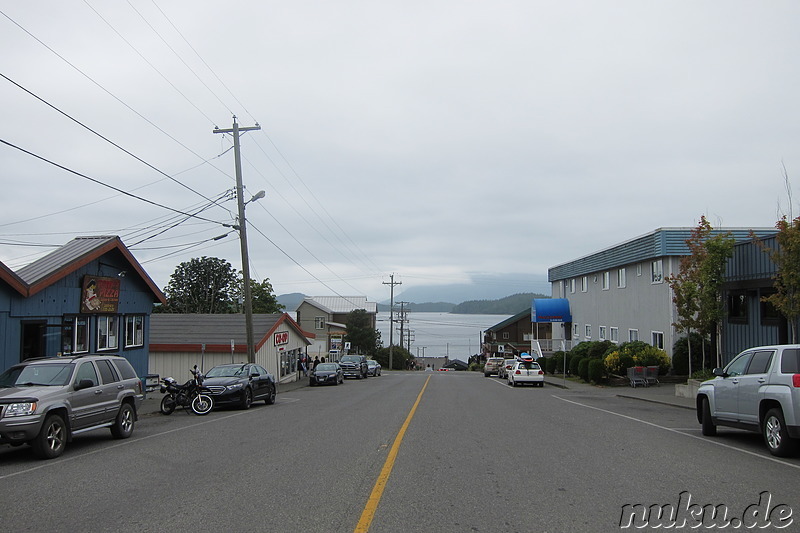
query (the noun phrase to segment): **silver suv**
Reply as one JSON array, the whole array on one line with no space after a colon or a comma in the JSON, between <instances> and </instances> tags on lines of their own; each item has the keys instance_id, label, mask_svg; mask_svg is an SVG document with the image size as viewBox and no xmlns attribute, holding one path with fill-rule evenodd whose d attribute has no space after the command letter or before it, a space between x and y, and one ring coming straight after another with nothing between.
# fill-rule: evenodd
<instances>
[{"instance_id":1,"label":"silver suv","mask_svg":"<svg viewBox=\"0 0 800 533\"><path fill-rule=\"evenodd\" d=\"M714 369L715 378L700 384L696 398L697 420L701 423L703 435L715 436L717 425L729 426L762 433L769 452L777 456L787 456L793 454L800 438L800 345L778 345L752 348L741 353L723 369Z\"/></svg>"},{"instance_id":2,"label":"silver suv","mask_svg":"<svg viewBox=\"0 0 800 533\"><path fill-rule=\"evenodd\" d=\"M60 456L74 435L101 428L109 428L114 438L127 438L131 436L143 396L143 384L128 361L122 357L109 355L81 355L52 358L27 359L0 374L0 442L15 445L29 443L38 457L48 459Z\"/></svg>"}]
</instances>

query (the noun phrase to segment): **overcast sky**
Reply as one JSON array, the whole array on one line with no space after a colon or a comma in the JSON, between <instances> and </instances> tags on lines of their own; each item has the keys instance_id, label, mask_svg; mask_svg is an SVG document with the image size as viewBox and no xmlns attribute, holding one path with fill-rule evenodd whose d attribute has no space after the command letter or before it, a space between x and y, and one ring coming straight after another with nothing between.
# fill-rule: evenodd
<instances>
[{"instance_id":1,"label":"overcast sky","mask_svg":"<svg viewBox=\"0 0 800 533\"><path fill-rule=\"evenodd\" d=\"M253 278L271 280L277 294L364 295L380 302L388 298L390 273L406 287L468 282L480 274L547 276L548 268L662 227L693 227L703 214L717 227L768 227L789 210L783 167L793 183L800 179L799 31L800 1L494 0L490 1L317 1L51 0L0 3L0 165L3 187L0 229L0 260L15 270L78 235L118 235L162 289L179 263L200 256L220 257L241 268L238 236L222 224L235 224L236 202L224 193L235 186L231 136L213 133L214 127L231 128L234 114L242 127L262 126L241 136L245 199L264 189L267 197L246 206ZM224 197L191 220L166 208L193 213ZM110 189L104 184L146 199L149 203ZM58 168L21 149L85 176ZM521 283L517 292L542 289Z\"/></svg>"}]
</instances>

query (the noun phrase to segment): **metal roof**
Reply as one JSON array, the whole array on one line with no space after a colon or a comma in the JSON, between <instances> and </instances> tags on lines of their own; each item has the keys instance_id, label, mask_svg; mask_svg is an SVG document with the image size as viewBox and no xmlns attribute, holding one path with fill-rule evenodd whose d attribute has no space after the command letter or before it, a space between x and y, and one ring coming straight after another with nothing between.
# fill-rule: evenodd
<instances>
[{"instance_id":1,"label":"metal roof","mask_svg":"<svg viewBox=\"0 0 800 533\"><path fill-rule=\"evenodd\" d=\"M359 309L363 309L372 314L377 314L377 302L368 302L365 296L314 296L312 297L307 297L303 300L332 314L344 314Z\"/></svg>"},{"instance_id":2,"label":"metal roof","mask_svg":"<svg viewBox=\"0 0 800 533\"><path fill-rule=\"evenodd\" d=\"M626 265L664 257L689 255L689 249L686 243L695 228L660 228L646 234L566 263L552 267L548 271L548 281L552 282L601 271ZM736 241L743 241L751 239L751 232L761 237L775 233L775 228L721 228L713 230L712 235L730 233Z\"/></svg>"},{"instance_id":3,"label":"metal roof","mask_svg":"<svg viewBox=\"0 0 800 533\"><path fill-rule=\"evenodd\" d=\"M92 252L97 248L117 240L117 236L97 236L93 237L78 237L41 258L19 269L17 273L27 284L32 285L88 254Z\"/></svg>"},{"instance_id":4,"label":"metal roof","mask_svg":"<svg viewBox=\"0 0 800 533\"><path fill-rule=\"evenodd\" d=\"M236 345L247 345L245 314L173 314L153 313L150 319L150 344L167 345L194 344L223 345L228 344L233 340ZM253 333L257 343L264 340L280 322L285 322L303 336L302 329L285 313L279 314L253 314Z\"/></svg>"}]
</instances>

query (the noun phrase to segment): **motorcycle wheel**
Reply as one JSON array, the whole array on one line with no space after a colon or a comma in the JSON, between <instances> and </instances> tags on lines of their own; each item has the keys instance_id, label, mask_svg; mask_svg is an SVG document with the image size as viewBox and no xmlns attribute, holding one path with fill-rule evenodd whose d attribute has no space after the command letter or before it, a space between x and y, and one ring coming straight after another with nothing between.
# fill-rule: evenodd
<instances>
[{"instance_id":1,"label":"motorcycle wheel","mask_svg":"<svg viewBox=\"0 0 800 533\"><path fill-rule=\"evenodd\" d=\"M205 394L201 394L194 397L191 403L191 410L197 415L205 415L211 412L213 408L213 401L211 397Z\"/></svg>"},{"instance_id":2,"label":"motorcycle wheel","mask_svg":"<svg viewBox=\"0 0 800 533\"><path fill-rule=\"evenodd\" d=\"M161 402L160 409L161 413L165 415L169 415L173 413L176 407L176 403L175 398L170 394L168 394L163 397Z\"/></svg>"}]
</instances>

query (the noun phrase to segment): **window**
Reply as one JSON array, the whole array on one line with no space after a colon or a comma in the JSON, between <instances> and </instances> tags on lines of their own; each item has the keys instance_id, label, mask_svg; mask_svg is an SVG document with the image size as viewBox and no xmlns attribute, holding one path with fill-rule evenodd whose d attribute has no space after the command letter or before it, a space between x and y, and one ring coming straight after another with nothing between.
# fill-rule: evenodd
<instances>
[{"instance_id":1,"label":"window","mask_svg":"<svg viewBox=\"0 0 800 533\"><path fill-rule=\"evenodd\" d=\"M591 325L587 325L589 324L585 325L585 336L587 339L591 339L591 334L592 336L591 329Z\"/></svg>"},{"instance_id":2,"label":"window","mask_svg":"<svg viewBox=\"0 0 800 533\"><path fill-rule=\"evenodd\" d=\"M88 317L82 316L73 316L69 317L65 317L62 328L62 354L84 353L88 351L88 334L89 330Z\"/></svg>"},{"instance_id":3,"label":"window","mask_svg":"<svg viewBox=\"0 0 800 533\"><path fill-rule=\"evenodd\" d=\"M606 326L599 326L599 340L602 341L606 340Z\"/></svg>"},{"instance_id":4,"label":"window","mask_svg":"<svg viewBox=\"0 0 800 533\"><path fill-rule=\"evenodd\" d=\"M766 326L775 326L779 325L782 315L772 303L772 302L762 299L770 296L776 292L774 291L761 291L760 307L761 325Z\"/></svg>"},{"instance_id":5,"label":"window","mask_svg":"<svg viewBox=\"0 0 800 533\"><path fill-rule=\"evenodd\" d=\"M503 332L502 337L505 341L506 340L510 338L510 336L509 332Z\"/></svg>"},{"instance_id":6,"label":"window","mask_svg":"<svg viewBox=\"0 0 800 533\"><path fill-rule=\"evenodd\" d=\"M610 341L617 343L619 342L618 328L616 327L611 327L610 330Z\"/></svg>"},{"instance_id":7,"label":"window","mask_svg":"<svg viewBox=\"0 0 800 533\"><path fill-rule=\"evenodd\" d=\"M588 290L588 276L583 276L581 279L581 291L583 292L587 292Z\"/></svg>"},{"instance_id":8,"label":"window","mask_svg":"<svg viewBox=\"0 0 800 533\"><path fill-rule=\"evenodd\" d=\"M578 327L579 327L577 323L574 323L573 326L573 338L576 339L579 337L579 331Z\"/></svg>"},{"instance_id":9,"label":"window","mask_svg":"<svg viewBox=\"0 0 800 533\"><path fill-rule=\"evenodd\" d=\"M97 316L97 350L114 350L118 348L118 316Z\"/></svg>"},{"instance_id":10,"label":"window","mask_svg":"<svg viewBox=\"0 0 800 533\"><path fill-rule=\"evenodd\" d=\"M144 337L143 333L144 327L144 315L131 315L125 317L125 330L124 347L126 348L143 346L144 342Z\"/></svg>"},{"instance_id":11,"label":"window","mask_svg":"<svg viewBox=\"0 0 800 533\"><path fill-rule=\"evenodd\" d=\"M106 384L114 383L120 381L117 375L110 362L106 360L97 360L96 363L100 373L103 383Z\"/></svg>"},{"instance_id":12,"label":"window","mask_svg":"<svg viewBox=\"0 0 800 533\"><path fill-rule=\"evenodd\" d=\"M651 266L651 283L663 283L663 264L661 259L658 260L652 261Z\"/></svg>"},{"instance_id":13,"label":"window","mask_svg":"<svg viewBox=\"0 0 800 533\"><path fill-rule=\"evenodd\" d=\"M576 291L576 282L574 278L573 278L569 280L570 292L574 294Z\"/></svg>"},{"instance_id":14,"label":"window","mask_svg":"<svg viewBox=\"0 0 800 533\"><path fill-rule=\"evenodd\" d=\"M626 286L626 268L620 268L617 272L617 287L620 288L625 288Z\"/></svg>"},{"instance_id":15,"label":"window","mask_svg":"<svg viewBox=\"0 0 800 533\"><path fill-rule=\"evenodd\" d=\"M629 341L631 342L638 341L639 339L638 329L629 329Z\"/></svg>"},{"instance_id":16,"label":"window","mask_svg":"<svg viewBox=\"0 0 800 533\"><path fill-rule=\"evenodd\" d=\"M609 290L610 288L610 271L606 271L602 273L602 290Z\"/></svg>"},{"instance_id":17,"label":"window","mask_svg":"<svg viewBox=\"0 0 800 533\"><path fill-rule=\"evenodd\" d=\"M729 321L732 323L746 324L748 320L747 312L748 304L747 292L743 291L731 291L728 295L728 313Z\"/></svg>"},{"instance_id":18,"label":"window","mask_svg":"<svg viewBox=\"0 0 800 533\"><path fill-rule=\"evenodd\" d=\"M323 316L317 316L319 317L315 317L315 329L320 330L325 328L326 320L327 319Z\"/></svg>"},{"instance_id":19,"label":"window","mask_svg":"<svg viewBox=\"0 0 800 533\"><path fill-rule=\"evenodd\" d=\"M747 370L747 374L765 374L770 366L771 360L774 353L773 351L759 351L754 354L750 364Z\"/></svg>"},{"instance_id":20,"label":"window","mask_svg":"<svg viewBox=\"0 0 800 533\"><path fill-rule=\"evenodd\" d=\"M663 332L654 331L651 332L652 336L652 341L651 343L653 346L663 350L664 348L664 336Z\"/></svg>"},{"instance_id":21,"label":"window","mask_svg":"<svg viewBox=\"0 0 800 533\"><path fill-rule=\"evenodd\" d=\"M90 361L85 361L87 362L82 363L78 369L74 382L76 384L80 383L80 381L87 379L93 383L93 386L97 386L99 383L96 371L93 365Z\"/></svg>"},{"instance_id":22,"label":"window","mask_svg":"<svg viewBox=\"0 0 800 533\"><path fill-rule=\"evenodd\" d=\"M748 365L749 361L752 356L752 352L748 352L741 355L735 359L725 368L725 372L731 377L736 376L743 374Z\"/></svg>"},{"instance_id":23,"label":"window","mask_svg":"<svg viewBox=\"0 0 800 533\"><path fill-rule=\"evenodd\" d=\"M800 373L800 350L794 348L790 349L784 349L782 354L781 365L781 373L789 374Z\"/></svg>"},{"instance_id":24,"label":"window","mask_svg":"<svg viewBox=\"0 0 800 533\"><path fill-rule=\"evenodd\" d=\"M636 267L636 274L637 276L641 276L642 274L642 266L641 264L637 264Z\"/></svg>"}]
</instances>

